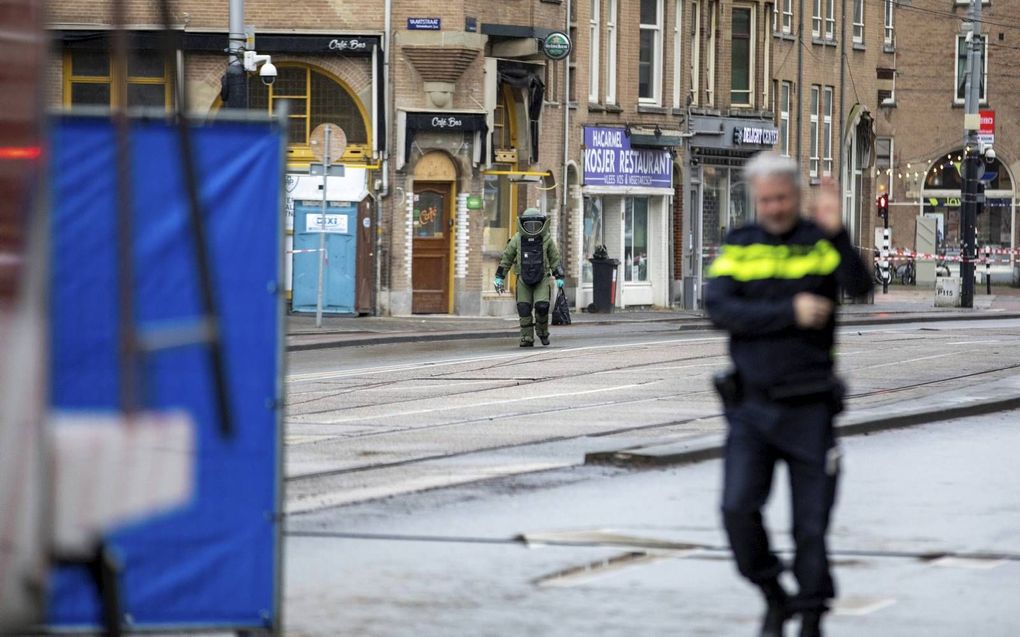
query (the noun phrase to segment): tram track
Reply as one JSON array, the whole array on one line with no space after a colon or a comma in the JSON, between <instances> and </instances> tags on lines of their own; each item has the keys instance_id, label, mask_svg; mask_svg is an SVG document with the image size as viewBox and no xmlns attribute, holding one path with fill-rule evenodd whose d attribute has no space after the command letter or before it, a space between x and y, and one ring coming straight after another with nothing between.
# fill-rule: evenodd
<instances>
[{"instance_id":1,"label":"tram track","mask_svg":"<svg viewBox=\"0 0 1020 637\"><path fill-rule=\"evenodd\" d=\"M637 432L669 428L722 417L722 413L718 412L682 419L677 419L656 423L616 428L602 431L563 436L554 436L523 442L474 448L469 450L440 454L434 454L390 462L385 462L306 473L285 478L286 483L293 484L341 475L346 475L412 465L420 463L526 447L589 438L600 438ZM535 411L524 411L499 415L500 419L526 416L530 418L549 416L565 411L593 409L654 402L681 397L689 397L711 393L712 389L692 390L641 398L609 400L580 406L563 406ZM990 374L1020 369L1020 364L1010 364L952 376L882 388L848 395L846 400L855 401L950 382L958 381ZM392 434L426 432L492 420L491 415L409 428L396 429L351 436L351 440Z\"/></svg>"}]
</instances>

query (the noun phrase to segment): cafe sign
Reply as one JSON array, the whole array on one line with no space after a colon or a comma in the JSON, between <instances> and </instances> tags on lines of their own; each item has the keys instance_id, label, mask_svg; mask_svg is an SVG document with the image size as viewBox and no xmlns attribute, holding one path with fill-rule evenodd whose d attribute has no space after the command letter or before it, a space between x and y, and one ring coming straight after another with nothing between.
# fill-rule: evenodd
<instances>
[{"instance_id":1,"label":"cafe sign","mask_svg":"<svg viewBox=\"0 0 1020 637\"><path fill-rule=\"evenodd\" d=\"M631 147L630 141L623 128L603 127L584 127L584 182L586 186L619 187L672 188L672 172L673 164L670 152L664 149L636 149Z\"/></svg>"}]
</instances>

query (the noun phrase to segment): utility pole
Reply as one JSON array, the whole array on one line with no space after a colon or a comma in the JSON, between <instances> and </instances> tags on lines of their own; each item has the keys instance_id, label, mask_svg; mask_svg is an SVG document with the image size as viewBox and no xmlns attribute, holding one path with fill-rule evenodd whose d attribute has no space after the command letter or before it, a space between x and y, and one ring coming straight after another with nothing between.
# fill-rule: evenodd
<instances>
[{"instance_id":1,"label":"utility pole","mask_svg":"<svg viewBox=\"0 0 1020 637\"><path fill-rule=\"evenodd\" d=\"M968 22L964 22L964 32L969 43L965 87L965 108L964 137L965 155L963 159L963 206L961 212L961 307L973 308L975 281L975 262L977 258L976 220L979 209L978 188L981 166L978 138L978 131L980 127L979 102L983 73L983 41L981 37L981 0L971 0Z\"/></svg>"},{"instance_id":2,"label":"utility pole","mask_svg":"<svg viewBox=\"0 0 1020 637\"><path fill-rule=\"evenodd\" d=\"M222 95L225 108L248 109L247 75L243 65L243 57L247 39L244 26L244 0L229 0L228 63L224 80Z\"/></svg>"}]
</instances>

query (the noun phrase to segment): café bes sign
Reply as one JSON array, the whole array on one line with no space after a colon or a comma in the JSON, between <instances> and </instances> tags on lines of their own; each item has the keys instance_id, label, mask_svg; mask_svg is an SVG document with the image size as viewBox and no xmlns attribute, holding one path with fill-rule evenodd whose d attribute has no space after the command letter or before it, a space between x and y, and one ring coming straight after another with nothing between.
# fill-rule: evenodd
<instances>
[{"instance_id":1,"label":"caf\u00e9 bes sign","mask_svg":"<svg viewBox=\"0 0 1020 637\"><path fill-rule=\"evenodd\" d=\"M672 157L667 149L631 149L629 138L623 128L601 127L584 127L584 184L590 186L672 188Z\"/></svg>"}]
</instances>

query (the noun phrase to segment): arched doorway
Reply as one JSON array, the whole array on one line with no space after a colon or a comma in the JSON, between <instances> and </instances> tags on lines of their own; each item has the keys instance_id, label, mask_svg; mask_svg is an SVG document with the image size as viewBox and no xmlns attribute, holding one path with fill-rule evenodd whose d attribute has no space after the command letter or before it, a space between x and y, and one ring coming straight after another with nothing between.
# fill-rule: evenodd
<instances>
[{"instance_id":1,"label":"arched doorway","mask_svg":"<svg viewBox=\"0 0 1020 637\"><path fill-rule=\"evenodd\" d=\"M926 171L921 197L922 215L936 220L936 249L940 254L959 247L961 236L961 214L963 180L961 174L964 149L957 149L934 160ZM985 202L983 212L977 218L977 245L997 248L1012 247L1013 233L1015 182L1006 164L997 159L983 162L983 172L981 179L984 186Z\"/></svg>"},{"instance_id":2,"label":"arched doorway","mask_svg":"<svg viewBox=\"0 0 1020 637\"><path fill-rule=\"evenodd\" d=\"M457 196L457 169L452 159L445 152L433 151L421 157L415 165L414 175L412 221L412 313L444 314L453 312L454 260L455 203Z\"/></svg>"}]
</instances>

